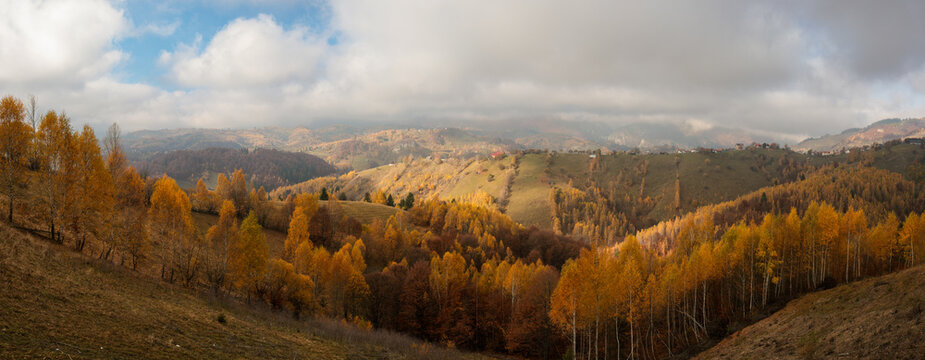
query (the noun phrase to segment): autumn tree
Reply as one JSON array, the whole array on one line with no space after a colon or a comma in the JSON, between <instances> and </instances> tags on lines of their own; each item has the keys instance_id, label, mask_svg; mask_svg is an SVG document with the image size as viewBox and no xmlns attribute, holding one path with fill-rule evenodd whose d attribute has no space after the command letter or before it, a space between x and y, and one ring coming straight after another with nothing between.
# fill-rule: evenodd
<instances>
[{"instance_id":1,"label":"autumn tree","mask_svg":"<svg viewBox=\"0 0 925 360\"><path fill-rule=\"evenodd\" d=\"M230 200L234 203L238 216L241 217L249 210L247 185L245 176L242 170L238 169L233 172L231 179L229 193L226 199Z\"/></svg>"},{"instance_id":2,"label":"autumn tree","mask_svg":"<svg viewBox=\"0 0 925 360\"><path fill-rule=\"evenodd\" d=\"M177 185L175 181L165 175L157 181L150 200L151 204L148 211L149 231L151 238L159 243L159 255L161 259L161 277L171 281L179 274L189 285L193 279L198 266L200 245L195 232L194 225L191 218L191 205L185 192Z\"/></svg>"},{"instance_id":3,"label":"autumn tree","mask_svg":"<svg viewBox=\"0 0 925 360\"><path fill-rule=\"evenodd\" d=\"M225 200L222 204L218 222L209 228L205 238L208 249L206 253L205 269L208 282L211 284L214 292L218 293L225 284L227 279L229 258L230 249L232 245L237 243L239 239L239 231L238 224L233 203L229 200Z\"/></svg>"},{"instance_id":4,"label":"autumn tree","mask_svg":"<svg viewBox=\"0 0 925 360\"><path fill-rule=\"evenodd\" d=\"M216 213L223 206L221 197L215 192L209 190L204 181L200 178L197 182L195 191L192 196L192 208L198 211L210 213ZM218 176L223 177L223 174Z\"/></svg>"},{"instance_id":5,"label":"autumn tree","mask_svg":"<svg viewBox=\"0 0 925 360\"><path fill-rule=\"evenodd\" d=\"M50 237L59 244L63 242L60 232L60 224L64 218L66 207L72 194L75 156L74 134L71 129L69 118L63 114L59 115L55 111L50 111L43 116L38 132L36 144L40 158L41 169L38 181L38 190L41 202L44 208L44 217L48 222Z\"/></svg>"},{"instance_id":6,"label":"autumn tree","mask_svg":"<svg viewBox=\"0 0 925 360\"><path fill-rule=\"evenodd\" d=\"M131 258L132 270L136 269L140 259L144 258L149 248L149 232L145 230L146 218L147 214L145 200L145 183L133 167L128 167L115 176L114 180L116 192L115 197L115 214L113 219L114 223L112 236L117 239L110 241L116 245Z\"/></svg>"},{"instance_id":7,"label":"autumn tree","mask_svg":"<svg viewBox=\"0 0 925 360\"><path fill-rule=\"evenodd\" d=\"M287 261L294 261L296 251L302 244L307 243L310 248L313 245L310 239L310 235L308 227L308 218L305 209L298 205L293 212L284 246L282 258Z\"/></svg>"},{"instance_id":8,"label":"autumn tree","mask_svg":"<svg viewBox=\"0 0 925 360\"><path fill-rule=\"evenodd\" d=\"M0 100L0 187L8 199L8 222L13 223L13 216L14 200L25 186L27 179L25 169L30 160L32 139L35 131L25 122L26 112L22 102L10 95Z\"/></svg>"},{"instance_id":9,"label":"autumn tree","mask_svg":"<svg viewBox=\"0 0 925 360\"><path fill-rule=\"evenodd\" d=\"M74 174L68 177L73 181L73 187L74 191L69 194L70 201L67 207L68 218L75 236L75 247L79 252L83 249L88 234L98 239L104 238L104 227L113 225L107 224L103 221L112 218L113 194L114 190L112 176L104 164L95 134L89 125L85 125L81 132L74 140L74 160L72 170ZM108 255L108 248L100 256ZM110 248L114 247L113 243Z\"/></svg>"},{"instance_id":10,"label":"autumn tree","mask_svg":"<svg viewBox=\"0 0 925 360\"><path fill-rule=\"evenodd\" d=\"M238 242L232 246L229 256L229 267L235 286L250 297L254 295L262 295L261 281L265 272L268 255L268 250L264 234L255 214L251 212L240 225L240 234Z\"/></svg>"}]
</instances>

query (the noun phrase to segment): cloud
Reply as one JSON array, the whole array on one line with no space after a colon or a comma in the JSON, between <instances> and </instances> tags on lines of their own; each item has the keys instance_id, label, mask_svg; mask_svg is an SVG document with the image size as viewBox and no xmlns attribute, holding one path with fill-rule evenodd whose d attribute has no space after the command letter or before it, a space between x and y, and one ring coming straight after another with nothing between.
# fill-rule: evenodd
<instances>
[{"instance_id":1,"label":"cloud","mask_svg":"<svg viewBox=\"0 0 925 360\"><path fill-rule=\"evenodd\" d=\"M3 61L0 71L0 85L52 83L66 85L73 85L108 72L112 67L125 58L126 54L113 48L113 44L128 28L128 23L120 10L103 0L23 0L19 1L5 1L0 4L0 57Z\"/></svg>"},{"instance_id":2,"label":"cloud","mask_svg":"<svg viewBox=\"0 0 925 360\"><path fill-rule=\"evenodd\" d=\"M325 52L326 42L322 39L312 35L306 27L297 27L285 31L271 16L262 14L252 19L238 19L233 21L215 35L203 50L199 51L200 44L188 45L180 45L175 53L164 53L161 57L161 63L168 63L170 67L170 77L182 86L219 88L272 85L284 82L294 82L310 80L315 73L318 62Z\"/></svg>"},{"instance_id":3,"label":"cloud","mask_svg":"<svg viewBox=\"0 0 925 360\"><path fill-rule=\"evenodd\" d=\"M161 23L148 23L143 26L137 27L133 30L132 35L135 36L142 36L148 34L152 34L157 36L166 37L173 35L180 26L182 21L176 20L167 24Z\"/></svg>"},{"instance_id":4,"label":"cloud","mask_svg":"<svg viewBox=\"0 0 925 360\"><path fill-rule=\"evenodd\" d=\"M119 120L128 129L186 126L231 127L266 125L305 125L318 120L371 121L518 121L530 119L616 123L673 122L692 129L743 128L784 139L838 132L887 117L922 116L925 109L925 36L925 25L915 17L925 12L921 2L904 1L889 7L867 2L792 1L788 2L656 1L652 2L520 0L498 2L333 0L323 6L326 18L319 29L264 14L246 14L192 41L172 42L156 62L173 90L119 80L118 67L130 55L118 49L119 40L140 32L168 37L190 19L132 27L118 7L104 1L48 1L11 2L0 5L0 58L13 60L0 71L0 86L18 91L43 91L49 102L72 110L73 117L101 123ZM215 0L213 7L303 10L289 1L265 3L253 0Z\"/></svg>"}]
</instances>

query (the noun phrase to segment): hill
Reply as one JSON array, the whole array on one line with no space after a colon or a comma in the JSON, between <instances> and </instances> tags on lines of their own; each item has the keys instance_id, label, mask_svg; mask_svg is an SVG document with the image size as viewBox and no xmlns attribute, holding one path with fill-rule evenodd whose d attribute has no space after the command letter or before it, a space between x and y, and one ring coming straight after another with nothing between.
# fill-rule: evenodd
<instances>
[{"instance_id":1,"label":"hill","mask_svg":"<svg viewBox=\"0 0 925 360\"><path fill-rule=\"evenodd\" d=\"M362 170L387 164L400 162L408 156L420 157L437 156L444 158L469 158L480 155L484 155L497 151L510 151L521 148L515 142L475 134L471 132L454 128L443 128L439 129L395 129L379 131L341 140L309 146L307 151L324 157L329 161L341 167Z\"/></svg>"},{"instance_id":2,"label":"hill","mask_svg":"<svg viewBox=\"0 0 925 360\"><path fill-rule=\"evenodd\" d=\"M163 153L181 150L200 150L212 148L247 149L263 148L314 154L329 161L342 168L362 170L386 164L400 162L408 156L422 157L431 156L468 158L474 155L483 155L500 150L509 151L522 148L513 141L474 133L470 131L454 128L421 129L417 128L401 128L389 129L330 126L316 129L300 128L280 128L274 127L250 129L193 129L147 130L128 133L122 138L130 158L137 160L147 159Z\"/></svg>"},{"instance_id":3,"label":"hill","mask_svg":"<svg viewBox=\"0 0 925 360\"><path fill-rule=\"evenodd\" d=\"M183 358L198 359L227 358L291 358L346 359L419 358L457 358L469 355L429 347L407 337L376 331L355 330L333 321L316 320L296 321L287 314L202 295L195 291L148 278L136 272L92 259L19 230L0 224L0 282L5 284L0 297L0 353L9 358Z\"/></svg>"},{"instance_id":4,"label":"hill","mask_svg":"<svg viewBox=\"0 0 925 360\"><path fill-rule=\"evenodd\" d=\"M729 336L714 347L698 355L697 359L736 359L759 358L793 359L802 358L880 358L907 359L918 358L925 354L925 311L925 266L919 266L896 273L843 285L827 290L808 294L789 303L786 307L770 316Z\"/></svg>"},{"instance_id":5,"label":"hill","mask_svg":"<svg viewBox=\"0 0 925 360\"><path fill-rule=\"evenodd\" d=\"M862 129L848 129L839 134L807 139L794 146L795 150L802 151L813 150L811 151L827 152L838 151L844 148L849 149L879 143L885 143L892 140L900 140L907 137L925 137L925 118L917 119L887 119L876 122Z\"/></svg>"},{"instance_id":6,"label":"hill","mask_svg":"<svg viewBox=\"0 0 925 360\"><path fill-rule=\"evenodd\" d=\"M336 125L315 129L310 129L302 127L292 128L270 127L247 129L204 129L200 128L145 130L127 133L121 139L129 156L135 158L142 158L153 154L178 150L194 150L218 147L240 149L267 148L294 151L307 146L351 137L370 131L347 126Z\"/></svg>"},{"instance_id":7,"label":"hill","mask_svg":"<svg viewBox=\"0 0 925 360\"><path fill-rule=\"evenodd\" d=\"M322 187L346 194L349 199L360 200L365 192L373 193L379 189L398 197L412 191L417 198L425 199L431 196L494 205L522 224L552 229L554 215L564 233L569 233L581 214L569 211L553 203L555 191L564 190L585 202L595 199L606 199L605 209L611 214L622 213L631 214L621 227L626 231L644 227L677 215L679 211L691 211L699 206L728 200L765 186L793 181L807 162L808 156L784 150L764 149L751 150L677 154L585 153L532 152L515 154L498 159L483 157L441 160L419 158L334 177L322 177L295 185L280 188L270 195L274 198L300 192L319 192ZM681 186L680 209L675 194L677 185ZM610 222L609 214L600 220Z\"/></svg>"},{"instance_id":8,"label":"hill","mask_svg":"<svg viewBox=\"0 0 925 360\"><path fill-rule=\"evenodd\" d=\"M259 148L254 150L225 148L205 148L207 149L173 151L152 156L148 159L134 162L141 172L156 176L165 173L176 180L183 188L193 188L199 178L204 178L211 188L215 188L217 175L221 173L228 175L240 168L249 177L248 182L256 187L264 186L268 191L283 186L297 183L321 176L329 175L336 172L336 167L313 155L302 153Z\"/></svg>"}]
</instances>

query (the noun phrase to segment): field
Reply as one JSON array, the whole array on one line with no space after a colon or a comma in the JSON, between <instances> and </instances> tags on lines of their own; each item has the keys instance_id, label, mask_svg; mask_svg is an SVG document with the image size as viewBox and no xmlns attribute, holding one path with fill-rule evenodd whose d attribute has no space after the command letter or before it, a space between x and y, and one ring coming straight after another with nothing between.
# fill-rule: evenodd
<instances>
[{"instance_id":1,"label":"field","mask_svg":"<svg viewBox=\"0 0 925 360\"><path fill-rule=\"evenodd\" d=\"M834 358L862 358L905 359L920 358L925 352L925 310L925 281L925 266L918 266L901 272L843 285L828 290L812 293L792 301L783 309L727 338L714 347L700 354L698 359L737 359L760 358L793 359Z\"/></svg>"},{"instance_id":2,"label":"field","mask_svg":"<svg viewBox=\"0 0 925 360\"><path fill-rule=\"evenodd\" d=\"M548 228L552 216L548 201L550 185L544 172L545 166L544 159L545 155L537 154L526 154L519 161L518 172L512 184L507 213L514 220L526 226L534 225L540 228Z\"/></svg>"},{"instance_id":3,"label":"field","mask_svg":"<svg viewBox=\"0 0 925 360\"><path fill-rule=\"evenodd\" d=\"M336 201L336 205L334 208L334 213L340 216L346 215L355 219L364 224L368 224L377 219L385 221L390 217L402 211L398 208L374 203L369 203L361 201Z\"/></svg>"},{"instance_id":4,"label":"field","mask_svg":"<svg viewBox=\"0 0 925 360\"><path fill-rule=\"evenodd\" d=\"M328 320L294 321L288 313L272 311L260 306L248 306L229 299L222 300L187 289L151 279L126 269L97 261L5 225L0 225L0 282L5 287L0 293L0 352L6 358L41 358L64 359L101 358L188 358L192 359L245 358L379 359L392 358L453 358L470 356L441 349L430 348L403 336L375 331L360 330Z\"/></svg>"}]
</instances>

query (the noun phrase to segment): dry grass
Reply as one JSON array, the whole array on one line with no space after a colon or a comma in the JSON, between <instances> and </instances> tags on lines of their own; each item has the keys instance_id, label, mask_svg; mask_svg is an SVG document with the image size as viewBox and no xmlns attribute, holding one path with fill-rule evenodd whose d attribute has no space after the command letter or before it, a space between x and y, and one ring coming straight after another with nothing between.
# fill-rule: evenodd
<instances>
[{"instance_id":1,"label":"dry grass","mask_svg":"<svg viewBox=\"0 0 925 360\"><path fill-rule=\"evenodd\" d=\"M520 160L517 175L513 181L506 213L514 220L526 226L534 225L540 228L550 228L552 213L548 199L550 187L545 170L545 155L539 154L526 154Z\"/></svg>"},{"instance_id":2,"label":"dry grass","mask_svg":"<svg viewBox=\"0 0 925 360\"><path fill-rule=\"evenodd\" d=\"M239 358L383 359L392 358L454 358L475 356L425 346L409 338L388 333L361 330L329 320L295 321L286 313L272 311L261 306L248 306L233 300L213 298L188 289L158 281L124 268L100 262L2 224L0 228L0 285L0 358L42 358L65 359L98 358L188 358L196 359Z\"/></svg>"},{"instance_id":3,"label":"dry grass","mask_svg":"<svg viewBox=\"0 0 925 360\"><path fill-rule=\"evenodd\" d=\"M401 209L380 204L363 202L364 201L337 201L337 205L335 208L335 213L340 216L346 215L353 218L364 224L369 224L375 219L386 221L390 217L402 211Z\"/></svg>"},{"instance_id":4,"label":"dry grass","mask_svg":"<svg viewBox=\"0 0 925 360\"><path fill-rule=\"evenodd\" d=\"M925 357L925 314L922 310L925 305L925 266L920 266L897 273L869 279L806 295L793 301L777 313L734 334L697 357L704 359L723 358L727 359L754 358L796 359L831 358L915 359Z\"/></svg>"}]
</instances>

